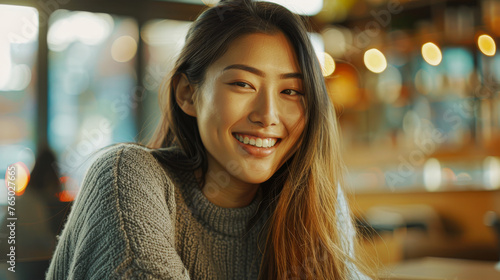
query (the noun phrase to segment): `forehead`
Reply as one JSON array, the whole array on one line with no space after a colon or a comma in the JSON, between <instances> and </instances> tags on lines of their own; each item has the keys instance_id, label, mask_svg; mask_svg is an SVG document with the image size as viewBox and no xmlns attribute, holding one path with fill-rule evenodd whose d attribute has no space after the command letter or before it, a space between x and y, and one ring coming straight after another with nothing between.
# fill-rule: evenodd
<instances>
[{"instance_id":1,"label":"forehead","mask_svg":"<svg viewBox=\"0 0 500 280\"><path fill-rule=\"evenodd\" d=\"M295 52L292 45L286 36L281 32L277 32L273 34L254 33L241 36L230 43L226 52L208 68L220 73L225 66L232 64L243 64L251 66L261 70L270 75L295 72L301 72L299 66Z\"/></svg>"}]
</instances>

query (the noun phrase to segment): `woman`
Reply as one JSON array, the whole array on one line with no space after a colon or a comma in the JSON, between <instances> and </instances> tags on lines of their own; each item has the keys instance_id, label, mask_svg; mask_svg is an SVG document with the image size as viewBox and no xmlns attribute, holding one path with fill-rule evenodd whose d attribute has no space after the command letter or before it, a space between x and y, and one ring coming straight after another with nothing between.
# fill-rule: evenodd
<instances>
[{"instance_id":1,"label":"woman","mask_svg":"<svg viewBox=\"0 0 500 280\"><path fill-rule=\"evenodd\" d=\"M354 257L354 228L341 190L343 171L335 113L328 97L319 65L302 20L281 6L265 2L223 1L201 14L191 27L186 38L186 43L166 84L164 114L149 148L128 144L118 145L108 150L89 170L58 244L47 275L47 279L101 279L105 278L146 279L363 279L364 275L358 271Z\"/></svg>"}]
</instances>

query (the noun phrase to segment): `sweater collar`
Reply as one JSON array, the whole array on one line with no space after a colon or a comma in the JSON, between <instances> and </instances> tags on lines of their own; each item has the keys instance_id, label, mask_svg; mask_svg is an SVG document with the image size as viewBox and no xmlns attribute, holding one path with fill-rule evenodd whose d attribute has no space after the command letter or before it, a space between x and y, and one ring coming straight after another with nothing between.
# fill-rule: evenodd
<instances>
[{"instance_id":1,"label":"sweater collar","mask_svg":"<svg viewBox=\"0 0 500 280\"><path fill-rule=\"evenodd\" d=\"M256 214L259 205L261 201L261 189L259 188L258 192L250 204L244 207L238 208L227 208L221 207L213 203L203 194L195 177L194 172L182 171L184 172L178 172L179 176L178 177L184 199L186 204L196 218L213 230L229 236L242 236L245 234L248 221Z\"/></svg>"}]
</instances>

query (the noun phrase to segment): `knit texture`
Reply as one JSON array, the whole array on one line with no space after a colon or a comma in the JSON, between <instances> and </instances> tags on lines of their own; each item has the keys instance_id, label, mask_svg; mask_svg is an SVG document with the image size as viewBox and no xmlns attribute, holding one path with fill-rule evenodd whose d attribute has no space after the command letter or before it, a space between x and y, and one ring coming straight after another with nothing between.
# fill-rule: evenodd
<instances>
[{"instance_id":1,"label":"knit texture","mask_svg":"<svg viewBox=\"0 0 500 280\"><path fill-rule=\"evenodd\" d=\"M248 206L241 208L222 208L210 202L200 190L192 172L173 171L160 164L151 154L149 149L133 144L121 144L111 147L91 165L60 236L45 279L232 279L257 279L262 255L258 250L257 237L270 213L265 212L247 233L245 225L256 212L260 202L260 194ZM177 148L170 148L165 151L175 157L181 152Z\"/></svg>"}]
</instances>

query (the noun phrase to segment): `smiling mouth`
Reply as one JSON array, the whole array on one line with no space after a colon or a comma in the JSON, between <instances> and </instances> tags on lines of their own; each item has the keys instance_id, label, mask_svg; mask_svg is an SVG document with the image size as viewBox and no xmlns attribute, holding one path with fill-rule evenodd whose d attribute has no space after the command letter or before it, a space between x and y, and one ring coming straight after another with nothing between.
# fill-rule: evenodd
<instances>
[{"instance_id":1,"label":"smiling mouth","mask_svg":"<svg viewBox=\"0 0 500 280\"><path fill-rule=\"evenodd\" d=\"M281 138L262 138L250 135L241 134L237 133L233 133L232 136L240 142L247 145L253 146L259 148L270 148L274 147L281 142Z\"/></svg>"}]
</instances>

